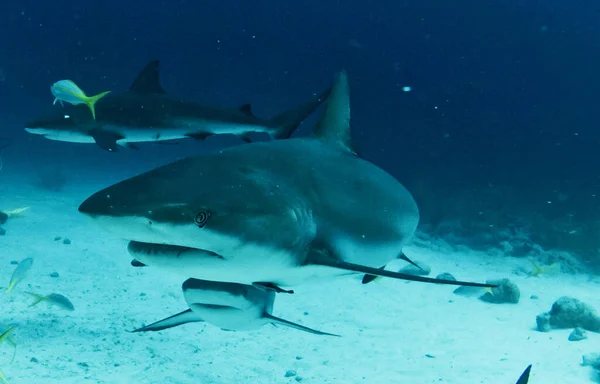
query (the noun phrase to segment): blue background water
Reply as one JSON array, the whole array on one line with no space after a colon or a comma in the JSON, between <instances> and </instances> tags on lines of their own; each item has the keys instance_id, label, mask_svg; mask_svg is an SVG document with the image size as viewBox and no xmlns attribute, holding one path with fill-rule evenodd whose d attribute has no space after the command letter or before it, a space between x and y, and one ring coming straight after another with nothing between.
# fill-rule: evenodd
<instances>
[{"instance_id":1,"label":"blue background water","mask_svg":"<svg viewBox=\"0 0 600 384\"><path fill-rule=\"evenodd\" d=\"M305 0L298 2L264 1L48 1L6 0L0 13L0 64L7 76L0 86L1 136L14 138L12 147L5 151L6 166L28 172L52 160L74 174L134 172L225 142L219 139L200 144L191 142L174 147L145 146L138 152L105 153L93 146L51 142L23 132L23 122L51 106L50 83L69 77L89 93L125 89L149 59L161 59L163 86L174 95L229 107L251 101L258 116L273 115L329 85L335 73L344 67L349 73L352 90L354 135L363 155L407 183L422 207L424 224L435 228L444 218L463 217L475 222L466 232L475 235L486 229L523 224L545 245L571 249L591 259L600 245L594 234L600 212L597 195L600 184L597 159L600 134L597 110L600 60L599 3L581 0L576 6L567 1L393 1L359 2ZM412 87L412 92L403 92L404 85Z\"/></svg>"}]
</instances>

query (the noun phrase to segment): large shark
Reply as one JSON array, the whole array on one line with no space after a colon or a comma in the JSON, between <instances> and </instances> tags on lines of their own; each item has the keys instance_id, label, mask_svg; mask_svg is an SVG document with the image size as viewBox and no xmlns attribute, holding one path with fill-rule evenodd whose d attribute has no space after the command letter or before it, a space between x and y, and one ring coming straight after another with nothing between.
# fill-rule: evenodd
<instances>
[{"instance_id":1,"label":"large shark","mask_svg":"<svg viewBox=\"0 0 600 384\"><path fill-rule=\"evenodd\" d=\"M99 99L95 105L96 119L85 106L66 105L49 116L37 118L27 123L25 130L30 133L42 135L51 140L82 143L95 143L102 148L109 151L116 151L120 145L137 149L136 142L152 142L190 138L202 140L213 135L226 134L233 134L245 141L251 141L249 134L253 132L263 132L276 139L288 138L302 121L312 113L326 97L329 89L306 103L289 110L269 120L262 119L254 116L249 104L233 109L226 109L203 105L196 102L177 99L167 94L159 82L159 61L151 61L139 74L128 90L120 93L113 92Z\"/></svg>"},{"instance_id":2,"label":"large shark","mask_svg":"<svg viewBox=\"0 0 600 384\"><path fill-rule=\"evenodd\" d=\"M415 232L419 219L418 208L410 193L399 181L377 166L355 155L351 145L349 84L345 73L341 73L333 87L322 116L311 137L244 144L180 160L115 184L92 195L80 205L79 211L116 236L130 240L129 251L140 264L163 268L186 278L266 286L279 291L283 286L293 286L315 279L355 273L363 273L400 279L455 285L492 286L478 283L442 280L393 272L379 267L398 257Z\"/></svg>"}]
</instances>

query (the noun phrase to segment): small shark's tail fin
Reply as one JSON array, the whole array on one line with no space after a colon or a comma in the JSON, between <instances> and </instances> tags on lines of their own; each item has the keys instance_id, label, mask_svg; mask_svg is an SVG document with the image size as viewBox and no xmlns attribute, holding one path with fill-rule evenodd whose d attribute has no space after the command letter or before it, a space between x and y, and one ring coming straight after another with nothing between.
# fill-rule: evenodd
<instances>
[{"instance_id":1,"label":"small shark's tail fin","mask_svg":"<svg viewBox=\"0 0 600 384\"><path fill-rule=\"evenodd\" d=\"M88 106L92 114L93 119L96 120L95 105L96 102L103 97L110 93L112 91L106 91L104 92L103 92L93 96L89 96L84 99L85 104Z\"/></svg>"},{"instance_id":2,"label":"small shark's tail fin","mask_svg":"<svg viewBox=\"0 0 600 384\"><path fill-rule=\"evenodd\" d=\"M264 316L266 318L272 323L278 325L283 325L310 333L314 334L319 335L333 336L340 337L340 335L333 334L324 332L303 326L299 324L280 318L274 316L266 313Z\"/></svg>"},{"instance_id":3,"label":"small shark's tail fin","mask_svg":"<svg viewBox=\"0 0 600 384\"><path fill-rule=\"evenodd\" d=\"M272 131L269 132L270 136L275 139L285 139L290 138L299 125L321 105L327 98L331 90L332 89L328 89L317 96L317 98L307 102L290 110L288 110L269 120L269 126L273 127Z\"/></svg>"}]
</instances>

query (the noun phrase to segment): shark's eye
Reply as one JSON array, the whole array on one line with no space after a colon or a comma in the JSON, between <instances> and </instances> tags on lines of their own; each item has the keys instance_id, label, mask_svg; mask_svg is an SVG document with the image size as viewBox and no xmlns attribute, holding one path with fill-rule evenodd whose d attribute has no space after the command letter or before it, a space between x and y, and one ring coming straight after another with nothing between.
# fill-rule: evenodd
<instances>
[{"instance_id":1,"label":"shark's eye","mask_svg":"<svg viewBox=\"0 0 600 384\"><path fill-rule=\"evenodd\" d=\"M210 213L207 211L200 211L195 215L194 220L195 224L200 228L203 228L210 217Z\"/></svg>"}]
</instances>

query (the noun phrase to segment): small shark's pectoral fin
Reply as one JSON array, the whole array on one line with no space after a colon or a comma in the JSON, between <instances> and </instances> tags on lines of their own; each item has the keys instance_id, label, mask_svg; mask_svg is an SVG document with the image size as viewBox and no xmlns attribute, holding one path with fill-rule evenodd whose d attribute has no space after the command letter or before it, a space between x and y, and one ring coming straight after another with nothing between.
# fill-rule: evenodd
<instances>
[{"instance_id":1,"label":"small shark's pectoral fin","mask_svg":"<svg viewBox=\"0 0 600 384\"><path fill-rule=\"evenodd\" d=\"M115 152L118 150L118 146L117 141L124 139L124 136L117 133L106 131L100 129L96 129L91 132L91 136L99 147L110 152Z\"/></svg>"},{"instance_id":2,"label":"small shark's pectoral fin","mask_svg":"<svg viewBox=\"0 0 600 384\"><path fill-rule=\"evenodd\" d=\"M134 259L131 261L131 265L134 267L145 267L146 265L136 259Z\"/></svg>"},{"instance_id":3,"label":"small shark's pectoral fin","mask_svg":"<svg viewBox=\"0 0 600 384\"><path fill-rule=\"evenodd\" d=\"M240 111L249 116L255 117L252 111L251 104L245 104L239 107L239 109Z\"/></svg>"},{"instance_id":4,"label":"small shark's pectoral fin","mask_svg":"<svg viewBox=\"0 0 600 384\"><path fill-rule=\"evenodd\" d=\"M528 384L529 380L530 372L532 367L531 363L525 370L520 377L516 383L517 384Z\"/></svg>"},{"instance_id":5,"label":"small shark's pectoral fin","mask_svg":"<svg viewBox=\"0 0 600 384\"><path fill-rule=\"evenodd\" d=\"M402 253L398 256L398 260L399 259L403 260L420 269L421 270L423 270L423 268L409 258L403 253Z\"/></svg>"},{"instance_id":6,"label":"small shark's pectoral fin","mask_svg":"<svg viewBox=\"0 0 600 384\"><path fill-rule=\"evenodd\" d=\"M364 275L362 280L362 284L367 284L379 278L379 276L366 274L367 275ZM385 265L379 268L380 269L385 269Z\"/></svg>"},{"instance_id":7,"label":"small shark's pectoral fin","mask_svg":"<svg viewBox=\"0 0 600 384\"><path fill-rule=\"evenodd\" d=\"M160 84L159 75L159 68L160 64L159 60L155 60L148 63L144 68L138 75L130 87L130 91L142 94L167 94Z\"/></svg>"},{"instance_id":8,"label":"small shark's pectoral fin","mask_svg":"<svg viewBox=\"0 0 600 384\"><path fill-rule=\"evenodd\" d=\"M202 319L190 309L187 310L159 321L135 330L130 332L132 333L152 331L158 331L174 327L188 323L195 322L201 322L205 321Z\"/></svg>"},{"instance_id":9,"label":"small shark's pectoral fin","mask_svg":"<svg viewBox=\"0 0 600 384\"><path fill-rule=\"evenodd\" d=\"M286 290L272 283L266 282L254 282L252 285L255 287L265 290L269 291L273 291L277 293L285 293L292 294L295 292L292 290Z\"/></svg>"},{"instance_id":10,"label":"small shark's pectoral fin","mask_svg":"<svg viewBox=\"0 0 600 384\"><path fill-rule=\"evenodd\" d=\"M361 265L345 262L330 256L326 252L318 251L312 253L311 257L307 264L326 266L343 270L366 274L405 280L439 284L464 286L485 287L495 288L497 285L481 283L460 281L455 281L411 275L403 273L390 271L383 269L379 269Z\"/></svg>"},{"instance_id":11,"label":"small shark's pectoral fin","mask_svg":"<svg viewBox=\"0 0 600 384\"><path fill-rule=\"evenodd\" d=\"M403 253L402 253L396 258L403 260L420 269L421 270L423 270L423 268L409 258ZM362 280L362 284L367 284L379 278L381 276L369 275L365 275ZM380 270L385 269L385 265L379 268Z\"/></svg>"},{"instance_id":12,"label":"small shark's pectoral fin","mask_svg":"<svg viewBox=\"0 0 600 384\"><path fill-rule=\"evenodd\" d=\"M279 318L269 314L264 314L264 317L268 319L275 325L280 324L278 325L283 325L300 330L310 333L318 335L324 335L329 336L342 337L340 335L329 333L324 332L306 327L299 324L288 321L284 319Z\"/></svg>"},{"instance_id":13,"label":"small shark's pectoral fin","mask_svg":"<svg viewBox=\"0 0 600 384\"><path fill-rule=\"evenodd\" d=\"M202 141L208 138L209 137L213 136L213 133L207 132L197 132L195 133L189 133L185 134L185 136L196 140Z\"/></svg>"}]
</instances>

